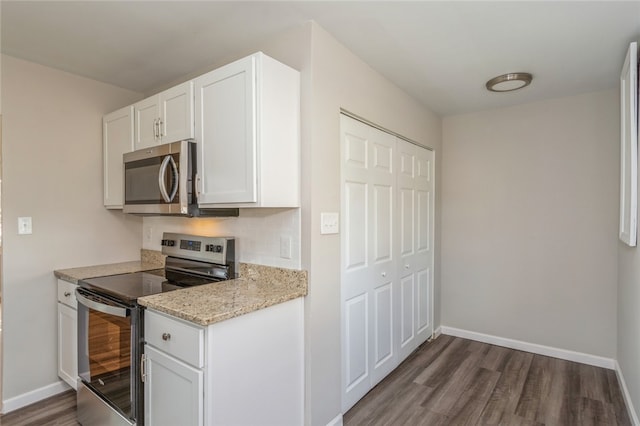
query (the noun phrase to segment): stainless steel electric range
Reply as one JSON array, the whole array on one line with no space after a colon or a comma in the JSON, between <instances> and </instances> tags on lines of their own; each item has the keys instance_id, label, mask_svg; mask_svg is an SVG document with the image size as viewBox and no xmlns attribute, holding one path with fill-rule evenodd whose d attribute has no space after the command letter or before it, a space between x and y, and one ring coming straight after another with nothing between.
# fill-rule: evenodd
<instances>
[{"instance_id":1,"label":"stainless steel electric range","mask_svg":"<svg viewBox=\"0 0 640 426\"><path fill-rule=\"evenodd\" d=\"M234 278L236 273L235 239L225 237L206 237L164 232L162 242L162 253L167 255L165 269L81 280L76 291L78 302L78 369L77 420L83 426L106 425L144 425L144 398L140 367L144 341L144 310L136 301L140 297Z\"/></svg>"}]
</instances>

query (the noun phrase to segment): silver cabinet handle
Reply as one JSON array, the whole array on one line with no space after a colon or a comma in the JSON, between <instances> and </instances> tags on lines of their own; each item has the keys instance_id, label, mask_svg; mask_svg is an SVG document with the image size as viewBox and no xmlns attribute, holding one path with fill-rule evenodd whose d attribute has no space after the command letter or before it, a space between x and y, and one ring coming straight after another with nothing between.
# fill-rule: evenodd
<instances>
[{"instance_id":1,"label":"silver cabinet handle","mask_svg":"<svg viewBox=\"0 0 640 426\"><path fill-rule=\"evenodd\" d=\"M144 383L146 380L146 358L145 354L142 354L141 356L140 373L141 377L141 381Z\"/></svg>"},{"instance_id":2,"label":"silver cabinet handle","mask_svg":"<svg viewBox=\"0 0 640 426\"><path fill-rule=\"evenodd\" d=\"M160 138L164 136L165 134L163 127L164 123L162 119L160 119L162 118L158 119L159 137Z\"/></svg>"},{"instance_id":3,"label":"silver cabinet handle","mask_svg":"<svg viewBox=\"0 0 640 426\"><path fill-rule=\"evenodd\" d=\"M68 297L72 294L68 291L66 291L65 293L64 291L64 296L67 297Z\"/></svg>"},{"instance_id":4,"label":"silver cabinet handle","mask_svg":"<svg viewBox=\"0 0 640 426\"><path fill-rule=\"evenodd\" d=\"M170 333L163 333L162 335L162 339L165 341L169 341L171 338L171 337Z\"/></svg>"},{"instance_id":5,"label":"silver cabinet handle","mask_svg":"<svg viewBox=\"0 0 640 426\"><path fill-rule=\"evenodd\" d=\"M410 267L409 263L408 265L407 263L405 266L405 269L409 269Z\"/></svg>"}]
</instances>

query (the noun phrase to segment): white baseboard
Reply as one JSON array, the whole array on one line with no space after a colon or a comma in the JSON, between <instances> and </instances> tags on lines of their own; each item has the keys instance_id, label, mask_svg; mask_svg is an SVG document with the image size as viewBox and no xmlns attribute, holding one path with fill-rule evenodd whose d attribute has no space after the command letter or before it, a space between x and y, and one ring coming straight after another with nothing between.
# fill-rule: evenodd
<instances>
[{"instance_id":1,"label":"white baseboard","mask_svg":"<svg viewBox=\"0 0 640 426\"><path fill-rule=\"evenodd\" d=\"M442 334L442 328L443 327L439 326L434 330L433 335L433 337L434 339L438 337Z\"/></svg>"},{"instance_id":2,"label":"white baseboard","mask_svg":"<svg viewBox=\"0 0 640 426\"><path fill-rule=\"evenodd\" d=\"M615 360L611 358L607 358L594 355L557 348L516 340L460 329L446 326L440 326L442 334L454 336L519 350L552 357L581 363L609 369L615 369Z\"/></svg>"},{"instance_id":3,"label":"white baseboard","mask_svg":"<svg viewBox=\"0 0 640 426\"><path fill-rule=\"evenodd\" d=\"M340 414L339 414L326 425L328 426L343 426L343 417L341 412Z\"/></svg>"},{"instance_id":4,"label":"white baseboard","mask_svg":"<svg viewBox=\"0 0 640 426\"><path fill-rule=\"evenodd\" d=\"M2 414L5 414L60 393L72 388L62 381L59 381L43 387L17 396L3 401L2 406Z\"/></svg>"},{"instance_id":5,"label":"white baseboard","mask_svg":"<svg viewBox=\"0 0 640 426\"><path fill-rule=\"evenodd\" d=\"M628 412L630 418L634 426L639 426L640 422L637 414L634 407L625 381L619 364L617 360L615 362L615 369L618 380L622 390L625 402Z\"/></svg>"}]
</instances>

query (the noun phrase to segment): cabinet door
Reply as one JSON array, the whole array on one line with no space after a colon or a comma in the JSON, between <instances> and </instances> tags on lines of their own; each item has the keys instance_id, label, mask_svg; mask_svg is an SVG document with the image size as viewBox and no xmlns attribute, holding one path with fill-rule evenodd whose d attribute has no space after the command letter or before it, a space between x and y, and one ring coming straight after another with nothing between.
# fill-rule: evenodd
<instances>
[{"instance_id":1,"label":"cabinet door","mask_svg":"<svg viewBox=\"0 0 640 426\"><path fill-rule=\"evenodd\" d=\"M150 425L159 426L171 426L180 425L187 426L203 424L203 398L204 386L202 370L196 369L146 344L145 349L146 376L144 385L145 393L145 422Z\"/></svg>"},{"instance_id":2,"label":"cabinet door","mask_svg":"<svg viewBox=\"0 0 640 426\"><path fill-rule=\"evenodd\" d=\"M77 384L77 311L62 303L58 303L58 376L75 389Z\"/></svg>"},{"instance_id":3,"label":"cabinet door","mask_svg":"<svg viewBox=\"0 0 640 426\"><path fill-rule=\"evenodd\" d=\"M194 137L194 118L193 111L194 107L193 82L190 81L174 87L165 91L160 94L160 119L161 139L162 143L168 143L186 139L190 139Z\"/></svg>"},{"instance_id":4,"label":"cabinet door","mask_svg":"<svg viewBox=\"0 0 640 426\"><path fill-rule=\"evenodd\" d=\"M160 130L159 126L160 118L160 111L159 96L155 95L134 104L135 128L134 149L136 150L156 145L160 143Z\"/></svg>"},{"instance_id":5,"label":"cabinet door","mask_svg":"<svg viewBox=\"0 0 640 426\"><path fill-rule=\"evenodd\" d=\"M133 150L133 131L134 127L133 118L133 107L129 106L108 114L103 117L103 166L104 205L108 208L122 208L123 204L124 184L123 159L122 155Z\"/></svg>"},{"instance_id":6,"label":"cabinet door","mask_svg":"<svg viewBox=\"0 0 640 426\"><path fill-rule=\"evenodd\" d=\"M255 55L240 60L204 75L194 80L195 92L195 123L199 154L198 164L199 180L199 204L232 203L257 203L257 184L256 161L257 140L256 133L256 59Z\"/></svg>"}]
</instances>

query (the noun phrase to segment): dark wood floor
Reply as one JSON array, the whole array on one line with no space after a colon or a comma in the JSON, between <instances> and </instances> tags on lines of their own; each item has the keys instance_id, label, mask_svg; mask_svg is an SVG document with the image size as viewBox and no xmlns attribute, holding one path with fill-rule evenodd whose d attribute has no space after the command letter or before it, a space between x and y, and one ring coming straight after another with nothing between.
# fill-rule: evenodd
<instances>
[{"instance_id":1,"label":"dark wood floor","mask_svg":"<svg viewBox=\"0 0 640 426\"><path fill-rule=\"evenodd\" d=\"M365 425L527 425L587 426L592 425L631 425L615 372L610 370L443 335L419 349L344 415L344 426Z\"/></svg>"},{"instance_id":2,"label":"dark wood floor","mask_svg":"<svg viewBox=\"0 0 640 426\"><path fill-rule=\"evenodd\" d=\"M631 425L616 376L614 371L443 335L432 342L422 346L350 410L344 417L344 426L365 425L456 425L553 426ZM70 391L0 417L0 426L42 426L46 425L77 426L75 392Z\"/></svg>"},{"instance_id":3,"label":"dark wood floor","mask_svg":"<svg viewBox=\"0 0 640 426\"><path fill-rule=\"evenodd\" d=\"M46 425L67 426L78 426L76 419L76 391L70 390L13 412L0 416L0 425L5 426L42 426Z\"/></svg>"}]
</instances>

